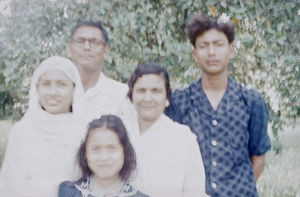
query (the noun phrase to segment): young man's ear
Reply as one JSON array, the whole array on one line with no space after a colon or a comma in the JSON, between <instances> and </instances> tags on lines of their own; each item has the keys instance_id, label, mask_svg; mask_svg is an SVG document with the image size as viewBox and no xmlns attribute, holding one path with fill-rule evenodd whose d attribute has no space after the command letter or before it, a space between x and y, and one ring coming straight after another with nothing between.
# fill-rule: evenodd
<instances>
[{"instance_id":1,"label":"young man's ear","mask_svg":"<svg viewBox=\"0 0 300 197\"><path fill-rule=\"evenodd\" d=\"M195 61L198 63L197 55L197 51L195 46L192 51L192 55Z\"/></svg>"},{"instance_id":2,"label":"young man's ear","mask_svg":"<svg viewBox=\"0 0 300 197\"><path fill-rule=\"evenodd\" d=\"M235 54L235 47L233 43L234 42L230 43L229 43L230 57L231 58L233 58Z\"/></svg>"}]
</instances>

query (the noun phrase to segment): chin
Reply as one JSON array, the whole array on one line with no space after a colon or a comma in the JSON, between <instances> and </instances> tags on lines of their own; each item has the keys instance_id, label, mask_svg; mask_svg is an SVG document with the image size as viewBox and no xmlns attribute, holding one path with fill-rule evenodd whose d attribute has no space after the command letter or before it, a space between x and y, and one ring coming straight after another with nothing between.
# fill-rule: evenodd
<instances>
[{"instance_id":1,"label":"chin","mask_svg":"<svg viewBox=\"0 0 300 197\"><path fill-rule=\"evenodd\" d=\"M58 109L47 109L44 111L48 111L46 112L53 114L57 114L68 113L69 111L62 110Z\"/></svg>"}]
</instances>

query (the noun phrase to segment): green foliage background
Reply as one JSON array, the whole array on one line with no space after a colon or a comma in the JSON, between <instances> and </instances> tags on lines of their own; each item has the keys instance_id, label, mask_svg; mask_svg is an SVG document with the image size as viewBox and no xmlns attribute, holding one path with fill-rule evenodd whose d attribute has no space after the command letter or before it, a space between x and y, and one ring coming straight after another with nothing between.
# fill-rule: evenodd
<instances>
[{"instance_id":1,"label":"green foliage background","mask_svg":"<svg viewBox=\"0 0 300 197\"><path fill-rule=\"evenodd\" d=\"M199 77L201 71L193 60L191 54L192 46L188 41L185 31L188 19L196 12L204 13L217 18L225 12L236 26L236 55L230 65L230 72L234 79L248 87L258 89L265 97L269 105L272 127L275 137L284 124L293 123L300 114L300 60L299 56L300 6L298 0L281 1L277 0L246 1L236 0L160 0L147 0L143 1L135 0L87 0L83 1L15 0L11 0L10 7L10 15L0 15L0 70L0 102L1 106L0 113L1 118L8 118L19 119L27 108L28 90L31 76L33 71L40 62L49 56L56 55L68 56L67 51L67 43L69 42L71 29L79 19L101 20L109 33L110 56L106 59L105 72L111 77L121 81L126 82L134 68L141 62L158 62L167 68L171 78L173 89L184 87Z\"/></svg>"}]
</instances>

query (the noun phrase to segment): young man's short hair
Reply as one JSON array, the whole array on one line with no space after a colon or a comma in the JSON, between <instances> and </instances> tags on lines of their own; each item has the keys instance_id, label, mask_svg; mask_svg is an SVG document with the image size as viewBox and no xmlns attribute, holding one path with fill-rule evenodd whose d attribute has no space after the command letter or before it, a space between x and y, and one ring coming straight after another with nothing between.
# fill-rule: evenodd
<instances>
[{"instance_id":1,"label":"young man's short hair","mask_svg":"<svg viewBox=\"0 0 300 197\"><path fill-rule=\"evenodd\" d=\"M198 36L202 35L205 32L211 29L215 29L225 34L230 44L231 43L232 43L234 39L234 25L231 23L220 23L216 20L203 14L195 14L190 20L187 27L187 33L190 41L193 45L195 48L195 43Z\"/></svg>"}]
</instances>

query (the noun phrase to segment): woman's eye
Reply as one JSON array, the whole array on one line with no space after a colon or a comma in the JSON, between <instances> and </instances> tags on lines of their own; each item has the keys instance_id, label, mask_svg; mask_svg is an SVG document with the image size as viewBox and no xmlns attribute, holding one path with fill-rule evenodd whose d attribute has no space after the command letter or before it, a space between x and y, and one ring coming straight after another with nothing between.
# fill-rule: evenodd
<instances>
[{"instance_id":1,"label":"woman's eye","mask_svg":"<svg viewBox=\"0 0 300 197\"><path fill-rule=\"evenodd\" d=\"M109 151L110 150L113 151L111 150L116 150L116 146L111 145L107 147Z\"/></svg>"},{"instance_id":2,"label":"woman's eye","mask_svg":"<svg viewBox=\"0 0 300 197\"><path fill-rule=\"evenodd\" d=\"M159 89L153 89L152 92L156 93L160 93L162 91Z\"/></svg>"},{"instance_id":3,"label":"woman's eye","mask_svg":"<svg viewBox=\"0 0 300 197\"><path fill-rule=\"evenodd\" d=\"M217 43L217 46L220 47L224 45L224 43Z\"/></svg>"},{"instance_id":4,"label":"woman's eye","mask_svg":"<svg viewBox=\"0 0 300 197\"><path fill-rule=\"evenodd\" d=\"M118 146L114 145L111 145L107 147L107 151L113 153L113 152L117 152L118 150Z\"/></svg>"},{"instance_id":5,"label":"woman's eye","mask_svg":"<svg viewBox=\"0 0 300 197\"><path fill-rule=\"evenodd\" d=\"M137 93L141 93L145 92L145 90L141 88L137 89L136 90Z\"/></svg>"},{"instance_id":6,"label":"woman's eye","mask_svg":"<svg viewBox=\"0 0 300 197\"><path fill-rule=\"evenodd\" d=\"M94 152L100 151L98 150L101 148L98 147L91 147L91 151Z\"/></svg>"},{"instance_id":7,"label":"woman's eye","mask_svg":"<svg viewBox=\"0 0 300 197\"><path fill-rule=\"evenodd\" d=\"M42 82L39 84L44 87L46 87L50 86L51 83L46 81Z\"/></svg>"},{"instance_id":8,"label":"woman's eye","mask_svg":"<svg viewBox=\"0 0 300 197\"><path fill-rule=\"evenodd\" d=\"M59 83L57 84L61 87L67 86L67 84L65 83Z\"/></svg>"}]
</instances>

